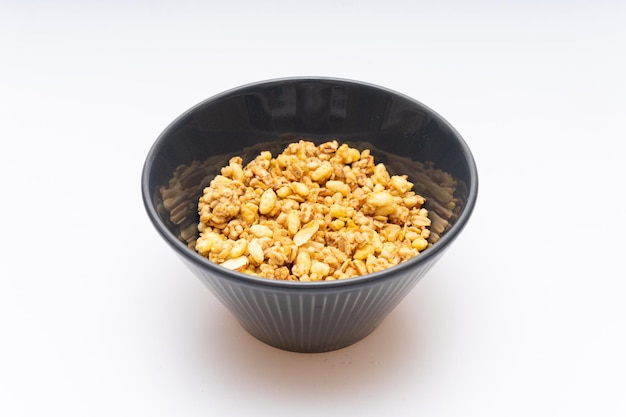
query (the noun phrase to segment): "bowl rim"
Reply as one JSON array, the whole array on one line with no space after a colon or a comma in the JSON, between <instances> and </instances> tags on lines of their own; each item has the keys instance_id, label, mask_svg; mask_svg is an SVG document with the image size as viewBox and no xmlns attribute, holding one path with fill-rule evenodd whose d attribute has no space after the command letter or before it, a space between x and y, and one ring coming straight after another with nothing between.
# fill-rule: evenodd
<instances>
[{"instance_id":1,"label":"bowl rim","mask_svg":"<svg viewBox=\"0 0 626 417\"><path fill-rule=\"evenodd\" d=\"M465 227L474 210L478 194L478 175L476 163L471 150L462 136L446 119L429 107L415 99L392 89L367 82L352 79L321 76L295 76L269 79L243 84L211 96L190 107L165 127L150 147L144 162L141 177L141 190L144 207L153 225L164 240L180 255L202 269L209 269L216 276L254 286L274 287L284 289L324 289L359 286L376 281L395 276L403 270L415 268L432 260L436 260L451 244ZM340 280L308 282L276 280L253 276L225 268L207 259L191 249L170 232L161 220L153 203L150 191L150 172L160 146L178 123L203 106L244 90L286 83L301 83L304 82L351 84L378 90L382 92L400 97L415 104L447 127L458 142L461 152L469 170L468 195L466 204L454 225L433 245L416 256L398 265L376 272Z\"/></svg>"}]
</instances>

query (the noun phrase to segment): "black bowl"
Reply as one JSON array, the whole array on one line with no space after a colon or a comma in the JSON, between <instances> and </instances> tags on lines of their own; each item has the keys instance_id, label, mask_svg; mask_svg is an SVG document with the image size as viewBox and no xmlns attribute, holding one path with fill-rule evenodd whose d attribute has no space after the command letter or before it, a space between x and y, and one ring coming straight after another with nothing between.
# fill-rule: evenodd
<instances>
[{"instance_id":1,"label":"black bowl","mask_svg":"<svg viewBox=\"0 0 626 417\"><path fill-rule=\"evenodd\" d=\"M418 101L379 86L348 80L324 78L289 78L262 82L235 88L205 100L184 113L164 130L148 153L142 173L142 196L148 216L161 236L222 303L229 309L248 332L263 342L282 349L301 352L318 352L334 350L353 344L371 333L446 251L464 228L472 213L477 198L478 182L476 166L469 148L456 130L439 115ZM224 268L199 255L193 248L198 232L197 202L204 188L232 155L242 156L245 164L262 150L271 150L274 156L300 137L319 143L334 139L361 149L370 148L377 163L384 162L391 173L407 174L415 190L427 198L426 206L433 220L430 247L412 259L383 271L337 281L307 282L281 281L255 277Z\"/></svg>"}]
</instances>

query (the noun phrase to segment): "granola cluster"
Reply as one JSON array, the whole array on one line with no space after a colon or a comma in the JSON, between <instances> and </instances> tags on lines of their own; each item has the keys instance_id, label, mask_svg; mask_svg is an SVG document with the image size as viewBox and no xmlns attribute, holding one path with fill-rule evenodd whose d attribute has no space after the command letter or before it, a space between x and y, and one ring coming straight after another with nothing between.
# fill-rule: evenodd
<instances>
[{"instance_id":1,"label":"granola cluster","mask_svg":"<svg viewBox=\"0 0 626 417\"><path fill-rule=\"evenodd\" d=\"M269 151L263 151L244 167L242 157L233 157L205 189L198 203L200 235L195 244L196 251L212 261L230 269L270 279L309 281L344 279L389 268L415 256L428 247L431 221L423 205L426 199L412 191L413 185L405 175L390 175L383 163L376 164L368 149L361 151L333 140L317 146L311 141L301 140L290 144L275 159Z\"/></svg>"}]
</instances>

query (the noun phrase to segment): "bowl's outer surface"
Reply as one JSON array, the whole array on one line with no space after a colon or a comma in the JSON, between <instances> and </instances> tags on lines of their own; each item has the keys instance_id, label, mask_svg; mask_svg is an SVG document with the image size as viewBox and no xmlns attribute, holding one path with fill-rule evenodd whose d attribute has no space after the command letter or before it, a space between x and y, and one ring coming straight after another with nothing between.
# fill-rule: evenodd
<instances>
[{"instance_id":1,"label":"bowl's outer surface","mask_svg":"<svg viewBox=\"0 0 626 417\"><path fill-rule=\"evenodd\" d=\"M443 252L416 267L390 273L376 280L370 280L359 285L340 287L297 288L299 287L281 288L256 285L239 280L227 279L184 258L185 263L235 316L243 327L253 336L270 345L283 349L298 352L321 352L339 349L354 344L372 332L409 292L439 258Z\"/></svg>"},{"instance_id":2,"label":"bowl's outer surface","mask_svg":"<svg viewBox=\"0 0 626 417\"><path fill-rule=\"evenodd\" d=\"M349 80L322 78L294 78L266 81L233 89L206 100L190 109L169 125L159 137L147 156L142 177L142 192L147 212L156 229L187 265L233 314L247 331L260 340L282 349L301 352L318 352L338 349L357 342L369 334L406 295L443 254L465 226L474 208L478 190L477 170L471 152L462 138L441 116L417 101L385 88ZM224 155L224 160L262 142L274 142L267 148L275 155L287 144L301 137L320 142L333 138L348 142L368 142L375 149L420 161L431 161L438 168L450 173L460 185L457 197L462 209L450 228L437 243L413 259L385 271L340 281L309 283L278 281L252 277L225 269L207 260L188 248L177 230L160 207L159 189L167 184L177 166L203 160L213 155ZM188 204L197 205L198 194ZM206 183L197 185L200 191Z\"/></svg>"}]
</instances>

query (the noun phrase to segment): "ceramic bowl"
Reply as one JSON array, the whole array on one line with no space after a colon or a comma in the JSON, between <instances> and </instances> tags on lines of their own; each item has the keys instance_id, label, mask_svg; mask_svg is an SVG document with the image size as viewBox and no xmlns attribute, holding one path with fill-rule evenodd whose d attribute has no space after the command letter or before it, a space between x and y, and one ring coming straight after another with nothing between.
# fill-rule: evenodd
<instances>
[{"instance_id":1,"label":"ceramic bowl","mask_svg":"<svg viewBox=\"0 0 626 417\"><path fill-rule=\"evenodd\" d=\"M205 100L185 112L167 127L149 150L142 172L142 195L147 215L162 238L250 334L263 342L281 349L299 352L320 352L341 349L368 336L402 300L447 250L465 227L473 211L478 193L478 178L474 159L464 139L444 118L417 100L386 88L358 81L326 78L288 78L255 83L232 89ZM242 156L245 164L262 150L271 150L274 156L300 137L319 143L333 139L362 149L369 148L377 162L385 163L392 174L407 174L416 191L427 199L426 207L434 220L430 240L431 246L412 259L382 271L343 280L314 282L282 281L256 277L224 268L199 255L193 248L198 232L197 203L203 189L232 155Z\"/></svg>"}]
</instances>

